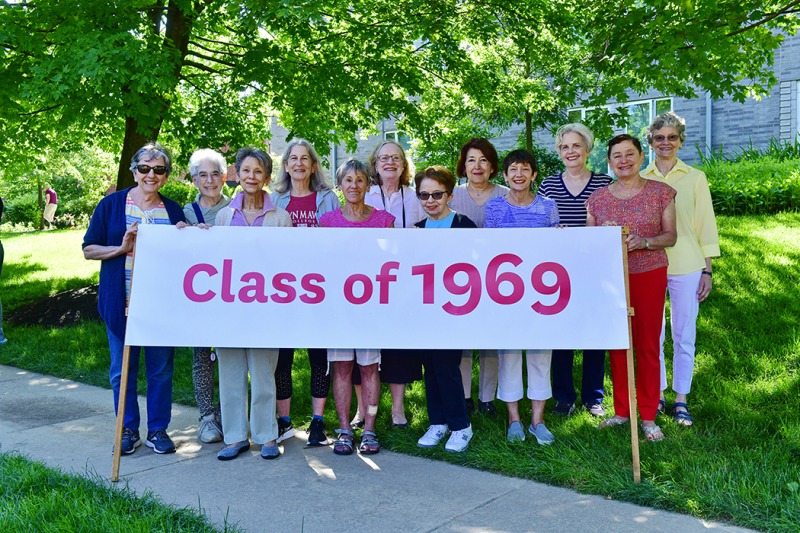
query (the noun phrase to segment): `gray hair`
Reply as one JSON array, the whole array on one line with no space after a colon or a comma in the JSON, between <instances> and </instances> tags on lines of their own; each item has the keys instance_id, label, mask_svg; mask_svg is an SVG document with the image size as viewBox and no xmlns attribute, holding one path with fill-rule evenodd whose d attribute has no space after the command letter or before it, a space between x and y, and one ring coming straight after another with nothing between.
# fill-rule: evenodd
<instances>
[{"instance_id":1,"label":"gray hair","mask_svg":"<svg viewBox=\"0 0 800 533\"><path fill-rule=\"evenodd\" d=\"M363 174L369 184L370 180L370 176L368 168L366 165L357 159L351 158L344 162L336 171L335 177L337 186L341 187L342 181L349 172L354 171Z\"/></svg>"},{"instance_id":2,"label":"gray hair","mask_svg":"<svg viewBox=\"0 0 800 533\"><path fill-rule=\"evenodd\" d=\"M676 129L682 144L686 138L685 127L686 121L671 110L656 117L653 122L649 127L646 134L646 139L649 145L653 143L653 136L655 132L665 127L672 127Z\"/></svg>"},{"instance_id":3,"label":"gray hair","mask_svg":"<svg viewBox=\"0 0 800 533\"><path fill-rule=\"evenodd\" d=\"M141 160L151 160L160 157L164 159L168 176L172 171L172 161L171 156L166 148L157 142L150 142L138 150L133 156L130 169L133 172Z\"/></svg>"},{"instance_id":4,"label":"gray hair","mask_svg":"<svg viewBox=\"0 0 800 533\"><path fill-rule=\"evenodd\" d=\"M379 151L385 146L389 144L395 145L400 151L404 167L399 179L400 186L410 186L413 172L412 168L402 144L392 140L384 140L376 145L370 154L367 162L370 172L368 175L371 179L373 185L382 185L382 180L377 170L378 156Z\"/></svg>"},{"instance_id":5,"label":"gray hair","mask_svg":"<svg viewBox=\"0 0 800 533\"><path fill-rule=\"evenodd\" d=\"M278 193L284 193L291 190L291 177L286 168L286 164L290 156L293 149L298 146L305 147L310 157L315 168L311 175L309 185L311 190L317 192L331 189L322 173L319 156L309 141L301 138L295 138L287 146L281 158L281 169L275 184L271 188Z\"/></svg>"},{"instance_id":6,"label":"gray hair","mask_svg":"<svg viewBox=\"0 0 800 533\"><path fill-rule=\"evenodd\" d=\"M560 152L560 147L563 140L563 136L569 133L575 133L581 136L587 148L587 152L591 152L594 146L594 135L588 127L579 123L570 123L560 127L556 132L555 141L555 148L557 152Z\"/></svg>"},{"instance_id":7,"label":"gray hair","mask_svg":"<svg viewBox=\"0 0 800 533\"><path fill-rule=\"evenodd\" d=\"M203 162L207 161L215 164L218 170L223 174L225 174L227 167L227 163L224 157L218 152L212 149L206 149L199 149L192 153L189 162L190 175L194 178L197 174L199 165Z\"/></svg>"},{"instance_id":8,"label":"gray hair","mask_svg":"<svg viewBox=\"0 0 800 533\"><path fill-rule=\"evenodd\" d=\"M267 184L271 177L273 164L272 160L268 154L262 150L254 147L244 147L237 152L235 166L236 166L237 174L239 174L241 166L245 159L251 157L259 161L260 164L264 167L267 180Z\"/></svg>"}]
</instances>

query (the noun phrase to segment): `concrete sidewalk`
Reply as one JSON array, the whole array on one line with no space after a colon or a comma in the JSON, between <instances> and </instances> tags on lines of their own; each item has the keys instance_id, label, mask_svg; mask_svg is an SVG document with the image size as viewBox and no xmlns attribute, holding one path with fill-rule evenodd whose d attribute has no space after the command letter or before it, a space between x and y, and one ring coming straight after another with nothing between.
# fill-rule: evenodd
<instances>
[{"instance_id":1,"label":"concrete sidewalk","mask_svg":"<svg viewBox=\"0 0 800 533\"><path fill-rule=\"evenodd\" d=\"M329 447L304 449L305 433L286 442L280 459L268 462L260 458L258 445L234 461L224 462L215 459L221 444L202 445L196 440L197 414L195 409L174 404L170 433L178 448L177 454L161 456L142 445L134 455L122 457L120 478L139 493L149 489L169 504L203 510L216 525L233 524L249 532L273 531L314 533L343 531L420 532L624 531L746 531L740 528L582 494L521 479L510 478L440 462L383 451L372 457L334 455ZM114 419L111 391L0 365L0 442L2 452L18 451L34 459L75 474L94 472L107 479L111 472Z\"/></svg>"}]
</instances>

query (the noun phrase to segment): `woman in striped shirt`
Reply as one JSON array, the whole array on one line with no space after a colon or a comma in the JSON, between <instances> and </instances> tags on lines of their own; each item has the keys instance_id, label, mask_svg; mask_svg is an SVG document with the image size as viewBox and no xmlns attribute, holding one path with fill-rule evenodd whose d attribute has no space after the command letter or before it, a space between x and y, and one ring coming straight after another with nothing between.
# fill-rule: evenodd
<instances>
[{"instance_id":1,"label":"woman in striped shirt","mask_svg":"<svg viewBox=\"0 0 800 533\"><path fill-rule=\"evenodd\" d=\"M563 125L556 134L556 149L565 165L565 170L557 175L550 176L543 181L538 190L539 194L556 201L561 226L582 227L586 225L587 212L585 202L594 191L610 184L612 180L608 175L594 173L587 168L587 159L593 147L594 136L590 129L579 123ZM554 412L563 416L569 416L574 410L577 397L573 381L574 350L553 350L551 372L553 380L553 395L556 400ZM605 412L602 408L605 350L584 350L581 395L581 401L593 416L604 416Z\"/></svg>"}]
</instances>

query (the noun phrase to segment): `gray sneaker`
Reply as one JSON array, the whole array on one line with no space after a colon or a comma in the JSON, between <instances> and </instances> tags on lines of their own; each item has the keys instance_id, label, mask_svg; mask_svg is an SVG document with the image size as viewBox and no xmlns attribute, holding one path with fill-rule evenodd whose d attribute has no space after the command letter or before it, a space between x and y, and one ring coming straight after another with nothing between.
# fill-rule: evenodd
<instances>
[{"instance_id":1,"label":"gray sneaker","mask_svg":"<svg viewBox=\"0 0 800 533\"><path fill-rule=\"evenodd\" d=\"M210 414L200 418L198 438L202 443L213 443L223 441L223 434L222 429L214 414Z\"/></svg>"},{"instance_id":2,"label":"gray sneaker","mask_svg":"<svg viewBox=\"0 0 800 533\"><path fill-rule=\"evenodd\" d=\"M524 429L520 421L516 421L512 422L508 429L507 438L508 442L523 441L525 440L525 434Z\"/></svg>"},{"instance_id":3,"label":"gray sneaker","mask_svg":"<svg viewBox=\"0 0 800 533\"><path fill-rule=\"evenodd\" d=\"M540 445L548 445L552 444L555 440L555 436L547 429L544 423L540 423L535 427L531 424L528 429L528 432L532 435L536 437L537 441Z\"/></svg>"}]
</instances>

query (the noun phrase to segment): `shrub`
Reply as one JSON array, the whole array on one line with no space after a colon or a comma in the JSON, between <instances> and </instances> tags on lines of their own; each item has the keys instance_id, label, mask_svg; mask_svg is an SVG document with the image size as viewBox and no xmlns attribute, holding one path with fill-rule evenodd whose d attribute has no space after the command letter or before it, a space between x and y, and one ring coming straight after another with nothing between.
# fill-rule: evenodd
<instances>
[{"instance_id":1,"label":"shrub","mask_svg":"<svg viewBox=\"0 0 800 533\"><path fill-rule=\"evenodd\" d=\"M749 152L738 161L727 161L717 158L706 160L703 167L708 179L716 214L721 215L770 214L786 211L800 211L800 159L781 158L778 154L755 157L753 152Z\"/></svg>"},{"instance_id":2,"label":"shrub","mask_svg":"<svg viewBox=\"0 0 800 533\"><path fill-rule=\"evenodd\" d=\"M28 192L17 196L6 196L4 200L5 208L2 219L3 223L15 224L25 226L38 226L41 214L38 202L38 192Z\"/></svg>"}]
</instances>

